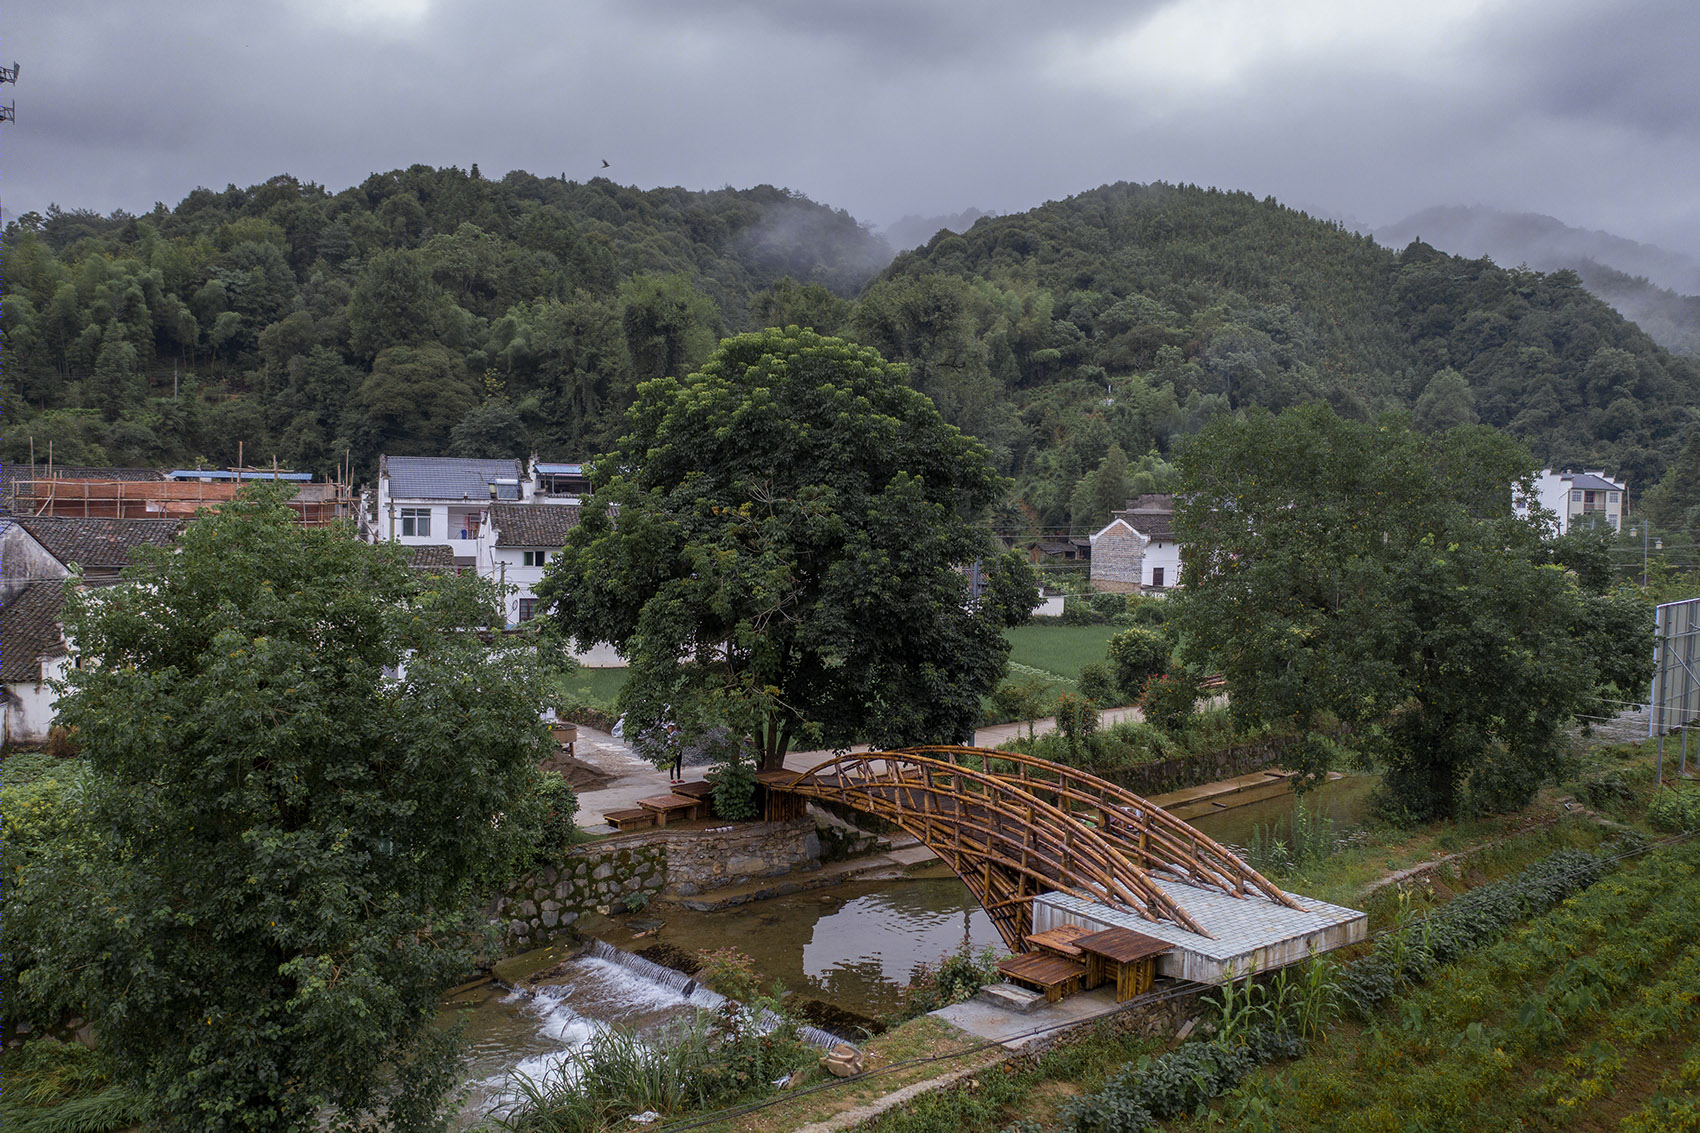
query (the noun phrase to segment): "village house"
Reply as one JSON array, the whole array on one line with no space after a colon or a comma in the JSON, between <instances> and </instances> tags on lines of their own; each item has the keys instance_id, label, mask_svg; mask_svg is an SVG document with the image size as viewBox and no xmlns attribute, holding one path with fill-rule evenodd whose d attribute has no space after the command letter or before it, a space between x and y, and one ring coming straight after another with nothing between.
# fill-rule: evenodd
<instances>
[{"instance_id":1,"label":"village house","mask_svg":"<svg viewBox=\"0 0 1700 1133\"><path fill-rule=\"evenodd\" d=\"M495 580L503 593L507 624L511 627L532 619L536 607L536 585L541 581L546 567L561 550L570 531L577 526L580 512L578 506L557 506L551 503L536 502L528 503L500 503L492 505L478 541L476 569L481 576Z\"/></svg>"},{"instance_id":2,"label":"village house","mask_svg":"<svg viewBox=\"0 0 1700 1133\"><path fill-rule=\"evenodd\" d=\"M55 718L56 696L51 686L74 661L74 650L64 638L60 620L67 580L79 574L84 585L108 585L117 581L134 548L145 545L168 546L182 527L178 522L146 519L87 519L52 516L0 516L0 677L4 743L45 743Z\"/></svg>"},{"instance_id":3,"label":"village house","mask_svg":"<svg viewBox=\"0 0 1700 1133\"><path fill-rule=\"evenodd\" d=\"M1169 494L1145 494L1132 501L1122 510L1113 512L1110 523L1090 537L1091 584L1095 589L1108 592L1132 593L1165 590L1177 585L1180 569L1180 554L1173 530L1174 497Z\"/></svg>"},{"instance_id":4,"label":"village house","mask_svg":"<svg viewBox=\"0 0 1700 1133\"><path fill-rule=\"evenodd\" d=\"M1557 534L1565 534L1574 527L1602 524L1616 532L1621 530L1628 503L1628 492L1625 484L1612 480L1601 471L1561 472L1545 469L1536 477L1533 503L1557 516ZM1531 499L1514 499L1514 508L1519 515L1528 515Z\"/></svg>"}]
</instances>

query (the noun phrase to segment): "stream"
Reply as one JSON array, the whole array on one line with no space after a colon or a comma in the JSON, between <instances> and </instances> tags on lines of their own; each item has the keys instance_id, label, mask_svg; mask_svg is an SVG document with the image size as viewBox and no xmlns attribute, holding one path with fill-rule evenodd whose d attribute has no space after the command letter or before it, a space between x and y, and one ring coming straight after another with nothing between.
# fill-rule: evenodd
<instances>
[{"instance_id":1,"label":"stream","mask_svg":"<svg viewBox=\"0 0 1700 1133\"><path fill-rule=\"evenodd\" d=\"M846 884L708 913L677 909L610 920L596 936L618 949L634 952L660 944L692 953L733 948L750 957L767 993L782 989L863 1016L876 1016L895 1008L916 963L932 963L966 943L973 951L1002 947L1001 937L963 884L941 866L915 879ZM489 984L445 1003L445 1017L465 1019L471 1089L462 1125L510 1108L521 1099L515 1077L538 1082L555 1070L565 1053L587 1041L598 1027L613 1025L645 1035L698 1009L713 1010L720 998L669 971L646 974L611 959L593 956L572 958L573 948L561 944L513 957L498 966L502 979L520 992ZM659 919L660 928L634 930L630 924L649 925Z\"/></svg>"},{"instance_id":2,"label":"stream","mask_svg":"<svg viewBox=\"0 0 1700 1133\"><path fill-rule=\"evenodd\" d=\"M1003 949L1001 938L968 889L940 863L902 880L850 883L710 912L671 909L608 919L594 934L613 947L633 954L658 945L690 954L731 949L749 956L767 994L782 990L862 1016L878 1017L895 1009L917 963L930 964L966 945L970 950ZM520 992L489 984L445 1002L444 1020L465 1019L471 1094L461 1120L464 1127L521 1101L515 1078L538 1082L555 1071L565 1053L587 1041L598 1027L614 1026L646 1035L697 1010L717 1007L720 997L669 970L634 971L629 962L595 956L573 957L573 947L560 944L507 959L497 967L502 980ZM1221 841L1247 846L1255 828L1283 825L1289 838L1294 798L1287 795L1194 820L1199 829ZM1340 833L1361 821L1375 777L1356 775L1329 782L1305 799L1312 814L1324 814Z\"/></svg>"}]
</instances>

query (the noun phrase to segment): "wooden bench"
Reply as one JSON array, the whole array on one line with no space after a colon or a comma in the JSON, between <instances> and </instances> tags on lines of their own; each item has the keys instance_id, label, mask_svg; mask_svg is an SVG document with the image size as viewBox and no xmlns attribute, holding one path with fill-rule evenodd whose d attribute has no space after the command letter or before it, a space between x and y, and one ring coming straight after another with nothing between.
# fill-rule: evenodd
<instances>
[{"instance_id":1,"label":"wooden bench","mask_svg":"<svg viewBox=\"0 0 1700 1133\"><path fill-rule=\"evenodd\" d=\"M602 817L605 823L619 830L654 826L657 818L653 812L640 808L632 808L605 812Z\"/></svg>"},{"instance_id":2,"label":"wooden bench","mask_svg":"<svg viewBox=\"0 0 1700 1133\"><path fill-rule=\"evenodd\" d=\"M648 797L637 800L637 805L655 816L656 825L665 827L670 818L680 818L689 819L697 817L703 805L700 800L675 794L667 794Z\"/></svg>"},{"instance_id":3,"label":"wooden bench","mask_svg":"<svg viewBox=\"0 0 1700 1133\"><path fill-rule=\"evenodd\" d=\"M999 962L998 969L1009 980L1042 992L1048 1002L1055 1002L1064 996L1078 991L1087 974L1087 966L1077 961L1040 953L1024 953Z\"/></svg>"}]
</instances>

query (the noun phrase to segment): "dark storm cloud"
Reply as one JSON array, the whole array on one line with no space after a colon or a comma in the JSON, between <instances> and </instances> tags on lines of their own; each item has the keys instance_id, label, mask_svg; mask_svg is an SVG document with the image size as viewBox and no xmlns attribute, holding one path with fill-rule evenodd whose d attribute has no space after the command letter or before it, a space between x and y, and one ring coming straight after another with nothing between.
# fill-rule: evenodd
<instances>
[{"instance_id":1,"label":"dark storm cloud","mask_svg":"<svg viewBox=\"0 0 1700 1133\"><path fill-rule=\"evenodd\" d=\"M1598 123L1649 136L1652 140L1693 143L1700 138L1700 63L1697 59L1696 6L1693 0L1663 0L1619 9L1581 13L1570 25L1532 31L1518 60L1528 69L1530 106L1556 117Z\"/></svg>"},{"instance_id":2,"label":"dark storm cloud","mask_svg":"<svg viewBox=\"0 0 1700 1133\"><path fill-rule=\"evenodd\" d=\"M1529 209L1700 254L1698 77L1690 49L1700 38L1700 5L1688 0L1631 0L1607 10L1589 0L1431 0L1422 6L1353 0L1183 0L948 3L913 0L544 2L540 0L64 0L8 10L3 53L24 63L16 121L0 129L0 183L8 215L48 205L143 211L156 199L174 203L197 185L251 184L284 172L339 190L377 172L418 163L585 178L603 174L639 187L780 184L874 222L974 207L1011 212L1117 180L1190 181L1274 196L1302 208L1384 224L1438 202Z\"/></svg>"}]
</instances>

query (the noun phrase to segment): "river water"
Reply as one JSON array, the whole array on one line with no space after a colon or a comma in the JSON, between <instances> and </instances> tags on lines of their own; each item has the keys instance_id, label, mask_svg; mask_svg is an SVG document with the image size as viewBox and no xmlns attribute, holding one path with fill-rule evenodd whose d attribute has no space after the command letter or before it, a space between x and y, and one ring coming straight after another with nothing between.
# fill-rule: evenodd
<instances>
[{"instance_id":1,"label":"river water","mask_svg":"<svg viewBox=\"0 0 1700 1133\"><path fill-rule=\"evenodd\" d=\"M660 918L613 919L598 935L617 947L634 951L661 943L692 953L733 948L749 957L767 992L782 989L869 1017L894 1009L916 963L932 963L965 944L974 951L1003 947L995 928L961 882L940 867L926 875L902 880L847 884L709 913L669 910ZM540 949L504 962L498 970L519 992L488 984L453 1001L445 1013L465 1019L471 1089L463 1124L512 1106L520 1097L515 1076L541 1081L561 1064L564 1054L587 1041L597 1027L613 1025L643 1034L697 1009L677 988L645 978L603 958L571 958L571 948ZM661 919L662 925L638 938L628 922L645 925Z\"/></svg>"},{"instance_id":2,"label":"river water","mask_svg":"<svg viewBox=\"0 0 1700 1133\"><path fill-rule=\"evenodd\" d=\"M786 991L864 1016L879 1017L895 1008L916 964L934 962L966 945L970 950L1003 949L1001 938L965 886L941 864L901 880L845 884L707 913L676 909L609 920L596 934L616 947L635 952L659 944L691 954L732 949L749 956L766 992ZM502 979L525 989L517 993L489 984L450 1002L444 1016L465 1019L473 1091L463 1120L466 1124L517 1102L516 1075L539 1082L560 1064L565 1053L587 1041L597 1027L612 1025L645 1034L697 1009L682 991L604 959L571 957L570 947L545 948L503 962ZM1220 841L1247 846L1255 828L1290 830L1295 799L1285 796L1194 820L1199 829ZM1362 820L1373 778L1350 776L1324 785L1305 799L1312 814L1324 814L1340 833Z\"/></svg>"}]
</instances>

